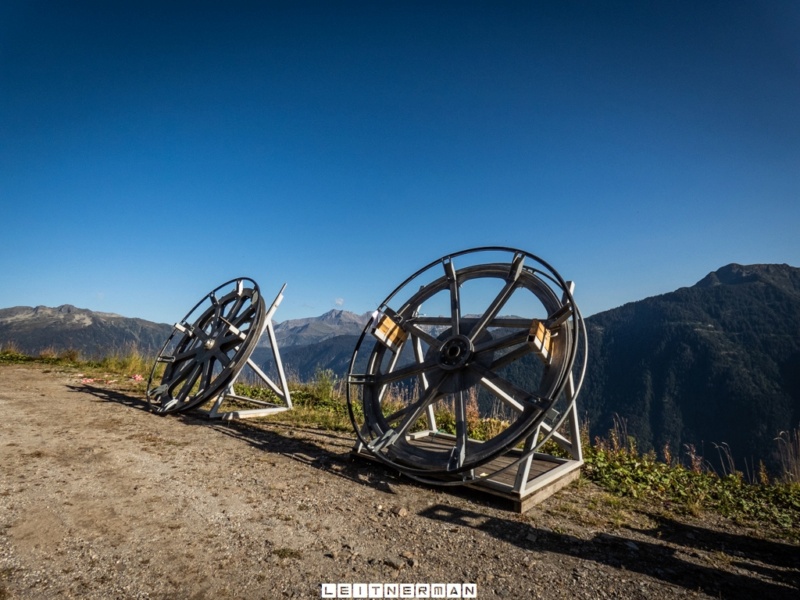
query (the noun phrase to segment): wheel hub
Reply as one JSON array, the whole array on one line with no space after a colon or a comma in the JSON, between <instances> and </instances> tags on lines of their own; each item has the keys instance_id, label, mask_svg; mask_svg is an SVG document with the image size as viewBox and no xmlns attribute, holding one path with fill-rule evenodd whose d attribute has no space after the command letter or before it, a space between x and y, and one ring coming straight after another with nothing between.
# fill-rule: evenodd
<instances>
[{"instance_id":1,"label":"wheel hub","mask_svg":"<svg viewBox=\"0 0 800 600\"><path fill-rule=\"evenodd\" d=\"M438 363L444 370L454 370L465 366L473 354L473 345L466 336L460 335L452 337L445 341L439 351Z\"/></svg>"}]
</instances>

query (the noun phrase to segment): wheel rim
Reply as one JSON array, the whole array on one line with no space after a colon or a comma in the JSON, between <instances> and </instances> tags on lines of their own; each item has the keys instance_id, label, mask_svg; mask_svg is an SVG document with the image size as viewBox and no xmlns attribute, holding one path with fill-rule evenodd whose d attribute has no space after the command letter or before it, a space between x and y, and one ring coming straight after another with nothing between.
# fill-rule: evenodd
<instances>
[{"instance_id":1,"label":"wheel rim","mask_svg":"<svg viewBox=\"0 0 800 600\"><path fill-rule=\"evenodd\" d=\"M381 304L359 339L349 367L347 398L352 423L361 442L378 459L413 476L449 476L478 468L516 446L545 422L554 426L567 409L564 392L578 356L583 323L568 284L552 268L534 255L512 248L490 247L463 251L434 261L407 279ZM418 440L433 435L439 443L434 446ZM445 421L450 434L443 434L440 425ZM468 311L474 306L483 307L473 314Z\"/></svg>"},{"instance_id":2,"label":"wheel rim","mask_svg":"<svg viewBox=\"0 0 800 600\"><path fill-rule=\"evenodd\" d=\"M263 328L265 313L265 303L255 282L248 278L238 278L220 285L200 300L174 328L158 355L150 373L147 390L147 399L154 411L160 413L170 413L188 410L216 397L234 380L254 350ZM160 364L166 365L162 376L156 386L157 371Z\"/></svg>"}]
</instances>

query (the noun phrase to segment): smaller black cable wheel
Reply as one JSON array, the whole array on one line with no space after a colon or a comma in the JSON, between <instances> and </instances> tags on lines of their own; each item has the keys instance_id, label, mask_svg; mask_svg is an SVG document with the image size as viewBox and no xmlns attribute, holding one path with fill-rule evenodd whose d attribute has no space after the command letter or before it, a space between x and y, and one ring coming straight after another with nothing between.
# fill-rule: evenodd
<instances>
[{"instance_id":1,"label":"smaller black cable wheel","mask_svg":"<svg viewBox=\"0 0 800 600\"><path fill-rule=\"evenodd\" d=\"M255 348L264 327L265 305L257 284L250 278L237 278L221 285L210 292L195 305L180 322L176 323L171 334L158 354L149 376L146 395L152 410L157 413L165 414L189 410L215 398L227 388L244 366ZM157 372L162 364L165 370L156 384Z\"/></svg>"}]
</instances>

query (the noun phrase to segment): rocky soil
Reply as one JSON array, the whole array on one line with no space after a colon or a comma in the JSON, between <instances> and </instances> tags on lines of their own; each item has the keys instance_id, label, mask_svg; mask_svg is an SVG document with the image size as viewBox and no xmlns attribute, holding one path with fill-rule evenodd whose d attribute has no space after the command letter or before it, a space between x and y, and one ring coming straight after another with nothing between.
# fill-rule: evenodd
<instances>
[{"instance_id":1,"label":"rocky soil","mask_svg":"<svg viewBox=\"0 0 800 600\"><path fill-rule=\"evenodd\" d=\"M257 422L218 423L196 416L159 416L149 413L141 395L115 383L84 382L78 373L49 371L44 366L0 366L0 598L320 598L322 582L475 582L478 598L799 598L800 548L785 541L708 516L678 518L662 508L626 503L581 480L522 516L514 513L494 499L468 490L457 492L420 486L374 464L350 457L353 436L271 423L268 417Z\"/></svg>"}]
</instances>

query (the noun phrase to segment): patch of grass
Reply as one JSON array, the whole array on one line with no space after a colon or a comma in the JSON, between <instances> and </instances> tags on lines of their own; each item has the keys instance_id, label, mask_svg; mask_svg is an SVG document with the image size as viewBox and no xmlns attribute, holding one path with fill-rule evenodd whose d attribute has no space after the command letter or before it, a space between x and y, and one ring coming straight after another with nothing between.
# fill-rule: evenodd
<instances>
[{"instance_id":1,"label":"patch of grass","mask_svg":"<svg viewBox=\"0 0 800 600\"><path fill-rule=\"evenodd\" d=\"M147 376L154 362L154 358L143 353L136 347L132 347L123 352L115 352L107 356L96 362L98 368L117 374L131 376L138 375Z\"/></svg>"},{"instance_id":2,"label":"patch of grass","mask_svg":"<svg viewBox=\"0 0 800 600\"><path fill-rule=\"evenodd\" d=\"M621 445L612 434L609 440L597 439L594 444L584 449L585 466L584 475L615 495L658 503L698 517L705 511L711 511L741 523L761 523L777 527L790 537L797 537L800 524L800 484L779 482L751 484L745 481L742 473L736 472L721 476L697 466L670 465L657 460L654 453L639 454L634 445Z\"/></svg>"},{"instance_id":3,"label":"patch of grass","mask_svg":"<svg viewBox=\"0 0 800 600\"><path fill-rule=\"evenodd\" d=\"M781 432L776 439L783 472L783 480L788 483L795 483L800 484L800 429L796 429L792 431L785 431Z\"/></svg>"},{"instance_id":4,"label":"patch of grass","mask_svg":"<svg viewBox=\"0 0 800 600\"><path fill-rule=\"evenodd\" d=\"M80 361L80 352L76 349L66 349L61 351L57 351L52 348L45 348L38 354L37 360L46 364L63 365L77 365Z\"/></svg>"},{"instance_id":5,"label":"patch of grass","mask_svg":"<svg viewBox=\"0 0 800 600\"><path fill-rule=\"evenodd\" d=\"M274 414L269 417L271 422L275 422L336 431L353 431L342 382L334 378L331 371L319 371L314 380L308 383L290 383L290 393L293 406L293 410ZM236 384L234 392L247 397L281 405L282 401L273 391L266 387L241 384ZM360 416L360 405L354 409Z\"/></svg>"},{"instance_id":6,"label":"patch of grass","mask_svg":"<svg viewBox=\"0 0 800 600\"><path fill-rule=\"evenodd\" d=\"M23 353L19 349L13 342L8 342L0 347L0 364L11 364L34 363L49 365L70 366L76 366L81 363L80 358L79 351L74 349L69 349L58 352L51 348L44 349L35 357Z\"/></svg>"},{"instance_id":7,"label":"patch of grass","mask_svg":"<svg viewBox=\"0 0 800 600\"><path fill-rule=\"evenodd\" d=\"M12 342L5 342L0 348L0 364L16 364L32 362L36 360L36 359L21 352L18 346Z\"/></svg>"}]
</instances>

